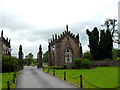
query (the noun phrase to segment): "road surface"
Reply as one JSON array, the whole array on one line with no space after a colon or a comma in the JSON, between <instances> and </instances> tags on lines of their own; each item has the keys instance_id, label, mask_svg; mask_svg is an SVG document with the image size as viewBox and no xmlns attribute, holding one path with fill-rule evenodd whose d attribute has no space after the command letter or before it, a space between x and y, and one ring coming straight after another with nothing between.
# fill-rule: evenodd
<instances>
[{"instance_id":1,"label":"road surface","mask_svg":"<svg viewBox=\"0 0 120 90\"><path fill-rule=\"evenodd\" d=\"M39 69L35 68L37 67L26 66L25 68L24 66L24 69L20 71L20 72L17 78L16 87L14 88L77 88L73 86L55 77L49 74L44 72Z\"/></svg>"}]
</instances>

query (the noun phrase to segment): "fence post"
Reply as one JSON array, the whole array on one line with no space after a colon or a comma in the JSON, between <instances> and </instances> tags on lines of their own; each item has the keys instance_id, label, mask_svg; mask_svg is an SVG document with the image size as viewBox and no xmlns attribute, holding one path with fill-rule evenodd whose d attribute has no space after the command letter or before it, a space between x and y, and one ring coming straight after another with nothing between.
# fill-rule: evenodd
<instances>
[{"instance_id":1,"label":"fence post","mask_svg":"<svg viewBox=\"0 0 120 90\"><path fill-rule=\"evenodd\" d=\"M43 72L44 70L44 65L43 67Z\"/></svg>"},{"instance_id":2,"label":"fence post","mask_svg":"<svg viewBox=\"0 0 120 90\"><path fill-rule=\"evenodd\" d=\"M7 90L10 90L10 84L8 80L7 83Z\"/></svg>"},{"instance_id":3,"label":"fence post","mask_svg":"<svg viewBox=\"0 0 120 90\"><path fill-rule=\"evenodd\" d=\"M48 74L49 72L49 65L48 67Z\"/></svg>"},{"instance_id":4,"label":"fence post","mask_svg":"<svg viewBox=\"0 0 120 90\"><path fill-rule=\"evenodd\" d=\"M15 84L15 74L13 74L13 84Z\"/></svg>"},{"instance_id":5,"label":"fence post","mask_svg":"<svg viewBox=\"0 0 120 90\"><path fill-rule=\"evenodd\" d=\"M55 76L55 69L53 69L53 76Z\"/></svg>"},{"instance_id":6,"label":"fence post","mask_svg":"<svg viewBox=\"0 0 120 90\"><path fill-rule=\"evenodd\" d=\"M66 80L66 71L64 71L64 80Z\"/></svg>"},{"instance_id":7,"label":"fence post","mask_svg":"<svg viewBox=\"0 0 120 90\"><path fill-rule=\"evenodd\" d=\"M83 88L82 81L82 75L80 75L80 87Z\"/></svg>"}]
</instances>

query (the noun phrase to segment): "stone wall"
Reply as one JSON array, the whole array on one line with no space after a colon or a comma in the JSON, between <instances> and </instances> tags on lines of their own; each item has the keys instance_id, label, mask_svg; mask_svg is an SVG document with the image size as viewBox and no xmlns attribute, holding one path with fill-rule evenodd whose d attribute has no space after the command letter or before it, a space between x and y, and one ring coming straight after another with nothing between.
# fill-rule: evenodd
<instances>
[{"instance_id":1,"label":"stone wall","mask_svg":"<svg viewBox=\"0 0 120 90\"><path fill-rule=\"evenodd\" d=\"M91 65L95 67L100 66L120 66L120 61L118 60L107 60L95 61L92 60L91 62L92 64Z\"/></svg>"}]
</instances>

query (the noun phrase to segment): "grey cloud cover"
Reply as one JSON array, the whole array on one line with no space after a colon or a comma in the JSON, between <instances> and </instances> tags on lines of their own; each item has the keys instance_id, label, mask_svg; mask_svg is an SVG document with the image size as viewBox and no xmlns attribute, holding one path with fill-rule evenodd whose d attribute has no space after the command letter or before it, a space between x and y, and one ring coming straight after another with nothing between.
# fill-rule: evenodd
<instances>
[{"instance_id":1,"label":"grey cloud cover","mask_svg":"<svg viewBox=\"0 0 120 90\"><path fill-rule=\"evenodd\" d=\"M20 43L21 44L23 44L23 51L25 54L24 56L30 52L32 52L36 58L36 55L38 51L39 45L42 44L43 50L43 54L48 48L48 39L51 39L53 34L61 34L65 29L65 24L63 26L63 24L61 25L48 28L43 28L39 26L33 24L23 19L23 18L20 14L14 13L9 12L4 10L5 9L0 9L0 11L2 14L0 17L2 21L0 23L0 32L3 28L4 34L5 32L5 37L9 37L11 40L12 47L13 49L12 53L17 55ZM95 27L101 28L101 26L99 25L103 24L105 19L102 17L102 13L101 12L99 16L99 14L95 15L92 17L86 20L82 21L77 21L69 24L70 23L67 23L70 31L76 34L79 33L80 35L80 42L82 43L83 47L83 51L89 50L88 46L88 36L86 34L86 29L88 28L90 31ZM56 22L54 23L60 23L58 22L60 21ZM27 47L27 44L31 44L29 45ZM78 12L80 12L79 10ZM34 15L33 17L35 17ZM83 18L85 18L84 16ZM62 13L61 14L62 16ZM39 24L39 21L38 22ZM52 24L52 21L51 22Z\"/></svg>"}]
</instances>

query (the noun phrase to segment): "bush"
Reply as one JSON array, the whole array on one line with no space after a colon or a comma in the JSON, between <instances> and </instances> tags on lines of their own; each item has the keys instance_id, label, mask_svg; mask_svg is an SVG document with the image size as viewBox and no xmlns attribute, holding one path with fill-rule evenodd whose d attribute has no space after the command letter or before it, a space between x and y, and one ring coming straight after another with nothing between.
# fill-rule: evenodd
<instances>
[{"instance_id":1,"label":"bush","mask_svg":"<svg viewBox=\"0 0 120 90\"><path fill-rule=\"evenodd\" d=\"M119 57L120 59L120 50L118 49L114 49L113 48L112 53L113 60L120 60Z\"/></svg>"},{"instance_id":2,"label":"bush","mask_svg":"<svg viewBox=\"0 0 120 90\"><path fill-rule=\"evenodd\" d=\"M75 69L73 68L78 69L83 68L87 69L90 68L91 62L87 59L75 58L73 63L71 67L71 68Z\"/></svg>"},{"instance_id":3,"label":"bush","mask_svg":"<svg viewBox=\"0 0 120 90\"><path fill-rule=\"evenodd\" d=\"M73 67L74 65L76 69L80 69L82 61L82 59L80 58L75 58L74 62L73 63Z\"/></svg>"},{"instance_id":4,"label":"bush","mask_svg":"<svg viewBox=\"0 0 120 90\"><path fill-rule=\"evenodd\" d=\"M9 56L3 55L2 56L2 72L9 72ZM16 57L12 57L11 55L10 62L10 71L12 72L18 70L18 59Z\"/></svg>"},{"instance_id":5,"label":"bush","mask_svg":"<svg viewBox=\"0 0 120 90\"><path fill-rule=\"evenodd\" d=\"M90 67L91 63L88 59L83 59L81 64L83 65L80 65L86 69L88 69Z\"/></svg>"},{"instance_id":6,"label":"bush","mask_svg":"<svg viewBox=\"0 0 120 90\"><path fill-rule=\"evenodd\" d=\"M63 66L59 66L55 65L54 68L57 69L64 69L64 67ZM49 66L49 69L53 69L53 66Z\"/></svg>"},{"instance_id":7,"label":"bush","mask_svg":"<svg viewBox=\"0 0 120 90\"><path fill-rule=\"evenodd\" d=\"M117 57L117 60L120 60L120 57Z\"/></svg>"},{"instance_id":8,"label":"bush","mask_svg":"<svg viewBox=\"0 0 120 90\"><path fill-rule=\"evenodd\" d=\"M88 58L86 59L92 60L93 58L90 52L91 51L87 51L83 54L83 58Z\"/></svg>"}]
</instances>

